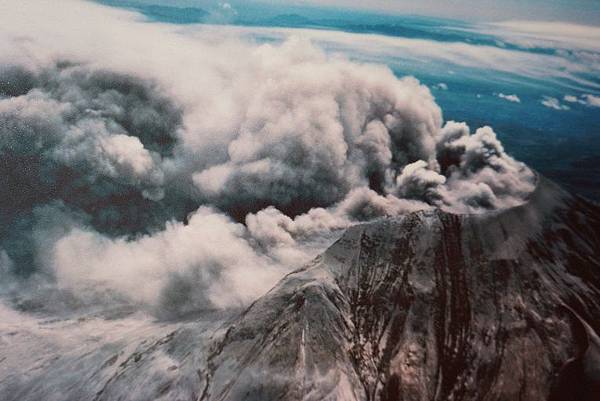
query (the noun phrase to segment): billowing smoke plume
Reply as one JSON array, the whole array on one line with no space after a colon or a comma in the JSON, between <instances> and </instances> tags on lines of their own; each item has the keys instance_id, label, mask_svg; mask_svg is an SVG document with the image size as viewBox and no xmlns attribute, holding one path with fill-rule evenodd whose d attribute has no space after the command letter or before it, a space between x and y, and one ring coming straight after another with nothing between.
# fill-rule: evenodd
<instances>
[{"instance_id":1,"label":"billowing smoke plume","mask_svg":"<svg viewBox=\"0 0 600 401\"><path fill-rule=\"evenodd\" d=\"M293 37L279 45L248 43L242 39L206 33L200 28L176 33L171 27L137 22L135 15L69 0L56 7L49 2L24 2L17 7L0 4L0 260L1 290L24 308L76 307L115 301L142 306L168 318L204 309L245 305L261 294L285 273L312 258L342 230L353 223L435 207L463 213L477 213L521 204L534 187L533 172L507 155L490 127L471 131L464 123L444 122L430 90L411 77L398 79L385 67L353 63L337 56L328 56L306 41Z\"/></svg>"}]
</instances>

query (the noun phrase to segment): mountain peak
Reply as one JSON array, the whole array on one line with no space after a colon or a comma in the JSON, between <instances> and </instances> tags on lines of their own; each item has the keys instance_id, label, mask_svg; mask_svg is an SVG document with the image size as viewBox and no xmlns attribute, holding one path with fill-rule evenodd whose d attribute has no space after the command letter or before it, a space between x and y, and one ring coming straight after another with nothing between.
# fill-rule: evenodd
<instances>
[{"instance_id":1,"label":"mountain peak","mask_svg":"<svg viewBox=\"0 0 600 401\"><path fill-rule=\"evenodd\" d=\"M600 251L600 207L569 195L542 177L528 203L505 211L481 215L457 215L438 210L413 213L353 227L327 251L304 268L287 276L271 291L252 305L227 331L212 354L205 376L209 384L205 399L290 400L342 399L347 400L494 400L511 399L546 400L562 366L575 354L579 343L571 327L571 318L561 305L565 304L578 311L588 323L600 321L600 266L596 258Z\"/></svg>"}]
</instances>

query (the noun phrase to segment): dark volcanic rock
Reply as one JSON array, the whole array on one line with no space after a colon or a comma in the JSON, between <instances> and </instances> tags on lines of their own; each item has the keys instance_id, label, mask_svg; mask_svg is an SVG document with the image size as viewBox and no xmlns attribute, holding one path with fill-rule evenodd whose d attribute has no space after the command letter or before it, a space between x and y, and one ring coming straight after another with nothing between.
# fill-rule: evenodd
<instances>
[{"instance_id":1,"label":"dark volcanic rock","mask_svg":"<svg viewBox=\"0 0 600 401\"><path fill-rule=\"evenodd\" d=\"M598 389L600 350L596 333L600 328L600 206L567 194L541 177L537 189L523 206L484 215L455 215L439 211L421 212L350 228L338 242L306 267L287 276L276 287L250 307L213 345L207 368L200 373L208 385L200 396L201 400L525 400L572 399L574 392L565 391L574 380L589 400L600 399L594 392Z\"/></svg>"}]
</instances>

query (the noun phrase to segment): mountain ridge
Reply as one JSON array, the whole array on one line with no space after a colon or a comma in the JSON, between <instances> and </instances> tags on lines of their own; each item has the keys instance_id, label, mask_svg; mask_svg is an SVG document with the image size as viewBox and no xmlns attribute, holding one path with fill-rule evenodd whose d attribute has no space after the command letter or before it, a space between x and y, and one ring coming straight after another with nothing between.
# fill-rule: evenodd
<instances>
[{"instance_id":1,"label":"mountain ridge","mask_svg":"<svg viewBox=\"0 0 600 401\"><path fill-rule=\"evenodd\" d=\"M537 188L525 205L485 215L455 215L438 210L421 212L351 227L344 236L311 264L285 277L276 287L250 307L229 329L210 359L206 377L209 389L202 400L248 399L442 400L495 400L514 399L545 400L562 364L573 354L577 344L570 330L570 318L560 311L561 305L568 304L592 322L600 322L600 267L594 257L600 251L600 209L596 205L568 194L542 177ZM582 212L590 221L582 226L578 219ZM279 374L281 381L271 379Z\"/></svg>"}]
</instances>

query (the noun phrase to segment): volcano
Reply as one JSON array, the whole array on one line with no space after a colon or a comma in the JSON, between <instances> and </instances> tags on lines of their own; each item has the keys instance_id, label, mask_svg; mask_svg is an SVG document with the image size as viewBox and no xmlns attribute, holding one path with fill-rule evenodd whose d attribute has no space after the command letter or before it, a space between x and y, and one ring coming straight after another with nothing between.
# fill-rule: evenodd
<instances>
[{"instance_id":1,"label":"volcano","mask_svg":"<svg viewBox=\"0 0 600 401\"><path fill-rule=\"evenodd\" d=\"M245 310L201 316L184 322L165 322L123 330L121 320L95 317L79 320L78 326L91 325L77 349L69 349L56 339L73 329L73 321L45 322L34 329L21 322L13 333L2 332L1 352L4 357L0 395L3 400L55 399L134 400L406 400L599 400L600 387L600 293L600 205L569 194L541 176L536 189L522 206L485 214L459 215L437 210L415 212L351 227L328 250L304 267L287 275L271 290ZM104 322L104 334L96 328L100 320Z\"/></svg>"},{"instance_id":2,"label":"volcano","mask_svg":"<svg viewBox=\"0 0 600 401\"><path fill-rule=\"evenodd\" d=\"M276 400L531 400L564 399L565 374L560 371L567 361L587 364L575 378L581 382L565 392L582 391L575 399L599 399L600 347L592 326L600 323L600 207L569 195L542 178L526 205L485 215L455 215L438 210L417 213L353 227L342 238L308 266L287 276L272 291L252 305L228 330L209 360L207 400Z\"/></svg>"}]
</instances>

